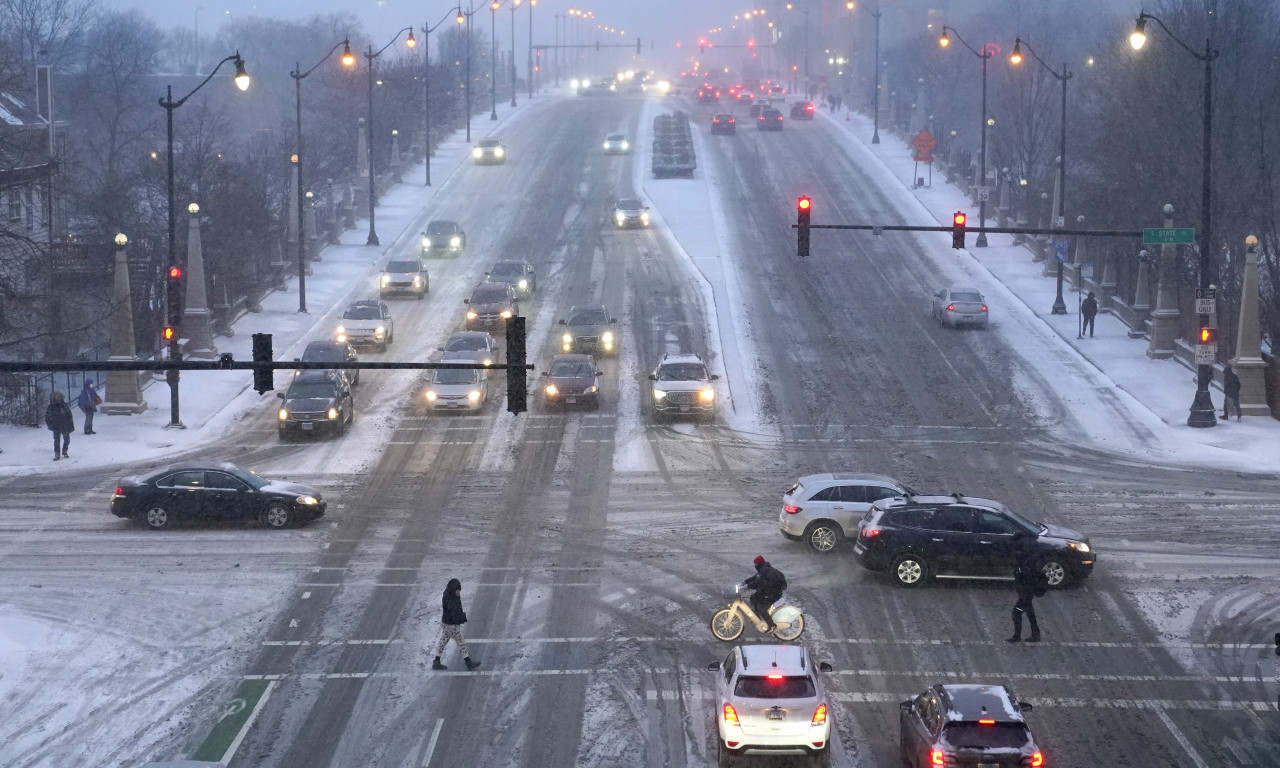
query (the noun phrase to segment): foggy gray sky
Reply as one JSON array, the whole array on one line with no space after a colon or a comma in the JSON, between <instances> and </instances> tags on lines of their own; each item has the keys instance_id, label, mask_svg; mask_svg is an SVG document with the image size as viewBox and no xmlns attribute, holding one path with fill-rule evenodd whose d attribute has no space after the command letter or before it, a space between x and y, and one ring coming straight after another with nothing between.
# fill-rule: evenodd
<instances>
[{"instance_id":1,"label":"foggy gray sky","mask_svg":"<svg viewBox=\"0 0 1280 768\"><path fill-rule=\"evenodd\" d=\"M194 25L198 16L202 36L212 32L227 18L258 16L295 19L345 10L362 20L365 31L375 39L390 38L395 31L411 24L418 28L429 19L433 24L457 4L445 0L285 0L104 0L105 7L122 10L135 8L153 19L163 28ZM632 43L638 35L647 50L652 39L658 52L670 50L677 39L693 39L715 26L732 24L733 16L762 5L742 0L543 0L538 0L534 13L534 44L550 44L554 42L557 14L565 14L570 7L592 10L598 22L626 31L626 36L616 41ZM528 39L527 0L523 0L516 19L518 48L523 49ZM499 11L498 36L501 48L504 30L510 40L509 5ZM476 17L480 29L487 31L490 24L489 13L480 12ZM488 0L472 0L479 8L487 5Z\"/></svg>"}]
</instances>

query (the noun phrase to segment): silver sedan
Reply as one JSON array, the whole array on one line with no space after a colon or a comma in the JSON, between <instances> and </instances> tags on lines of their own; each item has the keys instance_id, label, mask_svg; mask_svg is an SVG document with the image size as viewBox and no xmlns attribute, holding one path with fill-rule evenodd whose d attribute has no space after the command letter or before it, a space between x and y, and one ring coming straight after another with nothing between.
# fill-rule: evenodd
<instances>
[{"instance_id":1,"label":"silver sedan","mask_svg":"<svg viewBox=\"0 0 1280 768\"><path fill-rule=\"evenodd\" d=\"M942 324L956 327L971 325L987 327L989 319L988 307L982 294L975 288L953 286L941 289L932 296L932 316Z\"/></svg>"}]
</instances>

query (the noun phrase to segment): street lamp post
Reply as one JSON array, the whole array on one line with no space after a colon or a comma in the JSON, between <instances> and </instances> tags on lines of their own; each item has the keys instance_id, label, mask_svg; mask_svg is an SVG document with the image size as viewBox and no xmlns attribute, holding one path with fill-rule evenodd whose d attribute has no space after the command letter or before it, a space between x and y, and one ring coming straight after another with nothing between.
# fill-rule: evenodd
<instances>
[{"instance_id":1,"label":"street lamp post","mask_svg":"<svg viewBox=\"0 0 1280 768\"><path fill-rule=\"evenodd\" d=\"M509 71L511 76L511 107L517 107L516 95L517 79L516 74L515 51L515 13L522 0L512 0L511 9L511 54Z\"/></svg>"},{"instance_id":2,"label":"street lamp post","mask_svg":"<svg viewBox=\"0 0 1280 768\"><path fill-rule=\"evenodd\" d=\"M948 33L952 33L965 47L981 59L982 65L982 89L980 159L980 175L979 186L985 190L986 180L986 155L988 118L987 117L987 60L994 54L989 46L984 45L981 52L969 45L952 27L944 25L939 44L945 48L949 46L950 40ZM988 243L985 230L986 192L979 191L979 230L975 243L976 247L987 247Z\"/></svg>"},{"instance_id":3,"label":"street lamp post","mask_svg":"<svg viewBox=\"0 0 1280 768\"><path fill-rule=\"evenodd\" d=\"M298 263L299 313L308 313L306 302L306 244L304 234L304 217L303 192L305 185L303 174L303 153L301 91L301 82L336 52L340 46L344 49L340 60L343 65L349 68L355 64L355 57L350 48L348 38L338 43L313 66L305 72L301 71L300 62L296 63L294 71L289 74L295 80L296 100L296 128L295 145L296 171L298 175L297 196L298 219L297 223L298 239L297 259Z\"/></svg>"},{"instance_id":4,"label":"street lamp post","mask_svg":"<svg viewBox=\"0 0 1280 768\"><path fill-rule=\"evenodd\" d=\"M805 97L810 98L810 78L809 55L809 17L810 11L806 8L801 9L795 7L793 3L787 3L785 7L788 10L798 10L805 16L803 53L804 51L804 77Z\"/></svg>"},{"instance_id":5,"label":"street lamp post","mask_svg":"<svg viewBox=\"0 0 1280 768\"><path fill-rule=\"evenodd\" d=\"M873 135L871 143L876 144L880 143L878 128L880 81L880 22L882 14L878 9L874 12L864 7L867 12L875 18L875 56L874 63L875 72L873 98ZM857 6L854 0L850 0L846 4L847 9L852 10Z\"/></svg>"},{"instance_id":6,"label":"street lamp post","mask_svg":"<svg viewBox=\"0 0 1280 768\"><path fill-rule=\"evenodd\" d=\"M408 31L406 46L412 49L416 44L412 26L399 30L387 44L374 53L371 43L364 55L367 61L368 79L368 108L366 124L367 161L369 173L368 189L369 229L366 245L373 246L381 246L376 231L375 209L376 195L376 180L373 121L373 110L374 60L399 39L401 34ZM300 182L299 189L303 188Z\"/></svg>"},{"instance_id":7,"label":"street lamp post","mask_svg":"<svg viewBox=\"0 0 1280 768\"><path fill-rule=\"evenodd\" d=\"M167 138L167 214L168 236L167 246L170 269L177 267L180 275L182 266L178 263L175 249L174 178L174 156L173 111L181 106L214 77L224 63L234 62L236 70L233 80L241 92L248 89L251 79L246 70L244 60L237 52L221 60L203 81L182 98L175 101L172 96L172 86L167 86L166 97L159 99L159 105L166 110ZM182 429L186 427L180 421L179 398L179 371L175 369L167 372L166 379L170 389L170 422L166 427ZM182 297L173 291L169 298L168 317L171 326L176 328L182 315ZM168 344L170 361L181 361L180 334L174 333Z\"/></svg>"},{"instance_id":8,"label":"street lamp post","mask_svg":"<svg viewBox=\"0 0 1280 768\"><path fill-rule=\"evenodd\" d=\"M493 0L490 5L491 13L491 46L490 50L491 68L491 78L489 86L491 93L491 121L496 121L498 118L496 111L496 60L497 56L496 41L496 12L500 9L502 3L498 0Z\"/></svg>"},{"instance_id":9,"label":"street lamp post","mask_svg":"<svg viewBox=\"0 0 1280 768\"><path fill-rule=\"evenodd\" d=\"M429 35L453 15L458 24L463 24L464 18L459 5L454 12L447 13L436 25L425 24L422 28L424 48L424 144L425 186L431 186L431 171L430 167L431 149L430 92L430 72Z\"/></svg>"},{"instance_id":10,"label":"street lamp post","mask_svg":"<svg viewBox=\"0 0 1280 768\"><path fill-rule=\"evenodd\" d=\"M1199 287L1206 292L1212 284L1211 273L1212 223L1211 200L1212 159L1211 150L1212 128L1212 88L1213 62L1220 53L1212 47L1212 38L1206 36L1204 53L1198 53L1173 34L1159 17L1141 11L1130 39L1130 44L1135 51L1141 49L1146 41L1145 22L1152 19L1182 48L1204 64L1202 131L1201 225L1199 239ZM1187 421L1187 426L1199 428L1213 427L1217 425L1216 413L1208 389L1212 376L1212 365L1200 363L1197 367L1197 388ZM1201 314L1199 318L1201 328L1209 328L1210 316Z\"/></svg>"},{"instance_id":11,"label":"street lamp post","mask_svg":"<svg viewBox=\"0 0 1280 768\"><path fill-rule=\"evenodd\" d=\"M537 0L529 0L529 18L527 59L528 81L528 97L531 101L533 97L534 83L534 60L533 37L533 10L536 5Z\"/></svg>"},{"instance_id":12,"label":"street lamp post","mask_svg":"<svg viewBox=\"0 0 1280 768\"><path fill-rule=\"evenodd\" d=\"M1065 160L1067 105L1067 83L1073 76L1065 63L1060 73L1056 71L1044 62L1027 42L1016 37L1014 49L1010 57L1010 62L1015 65L1020 64L1022 60L1022 47L1024 46L1040 65L1061 83L1061 97L1060 140L1058 163L1057 213L1054 222L1065 221ZM1067 311L1063 296L1063 261L1057 261L1056 297L1050 314L1065 315Z\"/></svg>"}]
</instances>

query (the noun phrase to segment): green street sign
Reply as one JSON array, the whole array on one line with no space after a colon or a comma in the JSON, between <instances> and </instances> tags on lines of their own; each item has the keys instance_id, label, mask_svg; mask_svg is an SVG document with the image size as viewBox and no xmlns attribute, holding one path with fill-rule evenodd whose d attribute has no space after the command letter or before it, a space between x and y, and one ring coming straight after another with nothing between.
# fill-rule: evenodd
<instances>
[{"instance_id":1,"label":"green street sign","mask_svg":"<svg viewBox=\"0 0 1280 768\"><path fill-rule=\"evenodd\" d=\"M1195 228L1144 228L1143 233L1143 245L1160 244L1193 244L1195 239Z\"/></svg>"}]
</instances>

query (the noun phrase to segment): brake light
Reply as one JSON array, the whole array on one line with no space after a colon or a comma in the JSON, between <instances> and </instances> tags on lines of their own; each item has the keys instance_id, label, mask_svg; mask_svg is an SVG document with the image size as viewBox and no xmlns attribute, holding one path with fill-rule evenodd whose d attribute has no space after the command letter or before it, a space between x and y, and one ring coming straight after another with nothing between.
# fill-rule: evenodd
<instances>
[{"instance_id":1,"label":"brake light","mask_svg":"<svg viewBox=\"0 0 1280 768\"><path fill-rule=\"evenodd\" d=\"M736 711L732 705L728 703L725 703L723 709L723 715L725 723L728 725L741 726Z\"/></svg>"},{"instance_id":2,"label":"brake light","mask_svg":"<svg viewBox=\"0 0 1280 768\"><path fill-rule=\"evenodd\" d=\"M942 750L935 749L930 751L930 765L941 766L945 766L944 756Z\"/></svg>"},{"instance_id":3,"label":"brake light","mask_svg":"<svg viewBox=\"0 0 1280 768\"><path fill-rule=\"evenodd\" d=\"M872 527L873 528L866 528L861 531L861 536L864 538L870 538L878 536L882 533L881 529Z\"/></svg>"},{"instance_id":4,"label":"brake light","mask_svg":"<svg viewBox=\"0 0 1280 768\"><path fill-rule=\"evenodd\" d=\"M988 307L985 305L984 304L981 308L982 313L983 312L987 312L988 311Z\"/></svg>"},{"instance_id":5,"label":"brake light","mask_svg":"<svg viewBox=\"0 0 1280 768\"><path fill-rule=\"evenodd\" d=\"M800 507L788 504L784 506L784 512L787 514L795 514L799 513L804 510Z\"/></svg>"},{"instance_id":6,"label":"brake light","mask_svg":"<svg viewBox=\"0 0 1280 768\"><path fill-rule=\"evenodd\" d=\"M806 111L811 112L813 112L815 109L814 105L810 104L806 106Z\"/></svg>"},{"instance_id":7,"label":"brake light","mask_svg":"<svg viewBox=\"0 0 1280 768\"><path fill-rule=\"evenodd\" d=\"M1032 755L1031 762L1032 768L1041 768L1045 765L1042 753L1037 751Z\"/></svg>"},{"instance_id":8,"label":"brake light","mask_svg":"<svg viewBox=\"0 0 1280 768\"><path fill-rule=\"evenodd\" d=\"M950 304L946 307L946 311L955 311L955 306L954 304Z\"/></svg>"},{"instance_id":9,"label":"brake light","mask_svg":"<svg viewBox=\"0 0 1280 768\"><path fill-rule=\"evenodd\" d=\"M992 719L981 719L978 721L979 725L995 725L995 721Z\"/></svg>"},{"instance_id":10,"label":"brake light","mask_svg":"<svg viewBox=\"0 0 1280 768\"><path fill-rule=\"evenodd\" d=\"M124 491L123 487L119 485L115 487L113 494L114 497L124 497Z\"/></svg>"},{"instance_id":11,"label":"brake light","mask_svg":"<svg viewBox=\"0 0 1280 768\"><path fill-rule=\"evenodd\" d=\"M824 703L820 703L816 709L811 721L811 726L820 726L825 724L827 719L827 705Z\"/></svg>"},{"instance_id":12,"label":"brake light","mask_svg":"<svg viewBox=\"0 0 1280 768\"><path fill-rule=\"evenodd\" d=\"M767 675L767 679L773 681L780 681L784 679L784 675L776 673L771 674Z\"/></svg>"}]
</instances>

